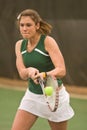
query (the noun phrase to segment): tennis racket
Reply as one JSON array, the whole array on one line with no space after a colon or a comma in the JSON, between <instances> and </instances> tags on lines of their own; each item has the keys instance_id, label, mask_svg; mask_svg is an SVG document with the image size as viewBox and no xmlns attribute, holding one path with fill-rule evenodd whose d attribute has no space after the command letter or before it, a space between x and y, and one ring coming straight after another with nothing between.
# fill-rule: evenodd
<instances>
[{"instance_id":1,"label":"tennis racket","mask_svg":"<svg viewBox=\"0 0 87 130\"><path fill-rule=\"evenodd\" d=\"M59 97L59 89L57 80L52 78L51 76L45 76L47 77L42 80L39 76L38 81L42 89L45 100L51 112L55 112L56 111L58 107ZM49 87L50 85L53 89L52 88L53 91L51 95L50 96L46 94L45 89L47 87Z\"/></svg>"}]
</instances>

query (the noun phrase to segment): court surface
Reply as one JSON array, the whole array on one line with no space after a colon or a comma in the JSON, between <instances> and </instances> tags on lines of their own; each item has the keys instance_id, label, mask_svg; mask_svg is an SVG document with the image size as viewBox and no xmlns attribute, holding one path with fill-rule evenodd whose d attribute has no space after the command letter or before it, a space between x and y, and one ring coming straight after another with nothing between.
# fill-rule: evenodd
<instances>
[{"instance_id":1,"label":"court surface","mask_svg":"<svg viewBox=\"0 0 87 130\"><path fill-rule=\"evenodd\" d=\"M11 84L11 82L6 82L2 84L2 82L0 82L0 130L10 130L11 128L12 123L18 106L26 88L26 86L27 84L23 82L16 82L13 86L13 82L14 82L13 80ZM75 115L70 121L69 119L68 130L87 130L87 103L86 92L84 92L81 96L81 93L79 89L79 94L76 94L76 91L75 94L72 92L71 95L72 95L71 98L71 105L74 109L75 111ZM46 120L41 118L38 118L38 119L34 125L31 130L50 130L50 128ZM21 86L21 91L20 88L20 84ZM22 86L26 85L25 86L25 87ZM68 90L70 91L69 88ZM74 91L75 90L71 90L73 91ZM75 96L77 95L77 97ZM81 98L82 97L84 98Z\"/></svg>"}]
</instances>

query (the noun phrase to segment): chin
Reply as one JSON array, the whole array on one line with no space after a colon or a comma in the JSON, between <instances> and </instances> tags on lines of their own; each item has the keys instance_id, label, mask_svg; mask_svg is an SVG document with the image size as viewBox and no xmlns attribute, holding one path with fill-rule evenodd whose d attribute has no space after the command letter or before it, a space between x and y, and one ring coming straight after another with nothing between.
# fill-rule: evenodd
<instances>
[{"instance_id":1,"label":"chin","mask_svg":"<svg viewBox=\"0 0 87 130\"><path fill-rule=\"evenodd\" d=\"M23 36L24 39L29 39L29 37L27 36Z\"/></svg>"}]
</instances>

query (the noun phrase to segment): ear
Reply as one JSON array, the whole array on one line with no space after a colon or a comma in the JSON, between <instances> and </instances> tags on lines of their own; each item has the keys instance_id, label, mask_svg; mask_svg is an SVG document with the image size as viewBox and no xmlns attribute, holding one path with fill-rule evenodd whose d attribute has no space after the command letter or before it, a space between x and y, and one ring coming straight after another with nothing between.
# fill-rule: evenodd
<instances>
[{"instance_id":1,"label":"ear","mask_svg":"<svg viewBox=\"0 0 87 130\"><path fill-rule=\"evenodd\" d=\"M37 23L36 26L37 31L40 27L40 23Z\"/></svg>"}]
</instances>

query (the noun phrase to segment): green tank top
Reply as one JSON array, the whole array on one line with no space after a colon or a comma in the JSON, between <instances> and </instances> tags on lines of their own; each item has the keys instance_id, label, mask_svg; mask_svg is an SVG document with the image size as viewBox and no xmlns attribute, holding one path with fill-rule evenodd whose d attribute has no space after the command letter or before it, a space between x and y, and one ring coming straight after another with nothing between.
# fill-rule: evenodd
<instances>
[{"instance_id":1,"label":"green tank top","mask_svg":"<svg viewBox=\"0 0 87 130\"><path fill-rule=\"evenodd\" d=\"M40 39L36 47L30 52L27 51L27 48L28 40L24 39L21 46L21 52L23 59L24 64L28 69L28 67L32 67L36 68L41 72L46 72L51 70L55 67L54 66L49 55L45 49L44 45L44 41L46 37L45 35L41 35ZM38 83L38 85L34 83L32 79L29 78L28 81L29 90L34 93L38 94L42 94L42 90L40 85ZM62 80L60 79L58 79L58 84L60 85L62 84Z\"/></svg>"}]
</instances>

